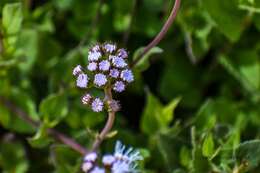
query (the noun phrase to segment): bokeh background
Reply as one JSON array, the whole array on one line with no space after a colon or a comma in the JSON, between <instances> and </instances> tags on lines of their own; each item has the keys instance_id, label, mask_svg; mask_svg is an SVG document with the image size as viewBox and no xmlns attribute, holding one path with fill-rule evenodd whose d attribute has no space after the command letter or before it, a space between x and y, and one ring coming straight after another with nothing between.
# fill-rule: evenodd
<instances>
[{"instance_id":1,"label":"bokeh background","mask_svg":"<svg viewBox=\"0 0 260 173\"><path fill-rule=\"evenodd\" d=\"M260 173L260 13L260 0L182 0L181 8L176 20L161 43L149 52L142 63L138 64L134 70L135 80L124 93L113 95L121 102L122 108L117 117L111 138L105 141L100 148L101 153L112 152L114 143L117 139L140 150L145 159L140 166L141 172L154 173L184 173L188 172L205 173L240 173L245 172ZM88 108L81 105L81 97L84 91L75 88L75 80L72 75L72 69L78 64L87 64L87 49L96 42L113 41L121 47L126 47L130 54L129 61L153 39L160 30L168 16L173 5L174 0L4 0L0 0L0 131L0 172L9 173L40 172L72 173L80 172L81 156L70 148L55 141L46 133L46 129L52 127L72 137L84 146L89 147L96 134L103 126L107 117L106 113L94 113ZM16 116L22 111L36 121L42 121L37 129Z\"/></svg>"}]
</instances>

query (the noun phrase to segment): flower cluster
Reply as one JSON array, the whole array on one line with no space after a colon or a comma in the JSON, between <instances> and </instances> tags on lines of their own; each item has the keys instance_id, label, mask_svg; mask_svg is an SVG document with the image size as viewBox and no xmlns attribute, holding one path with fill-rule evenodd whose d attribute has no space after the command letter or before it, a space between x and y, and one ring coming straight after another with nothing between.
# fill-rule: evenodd
<instances>
[{"instance_id":1,"label":"flower cluster","mask_svg":"<svg viewBox=\"0 0 260 173\"><path fill-rule=\"evenodd\" d=\"M128 54L126 50L122 48L117 48L117 45L112 43L106 43L102 44L96 44L89 50L88 55L88 63L86 68L81 67L83 66L77 65L73 70L73 75L77 77L76 81L76 85L80 88L90 88L90 86L94 86L95 88L104 89L108 87L112 88L116 92L120 92L124 91L127 85L128 84L134 81L134 77L132 71L129 69L127 60ZM104 101L100 98L95 98L88 93L82 97L82 103L91 106L94 112L99 112L103 110L104 105Z\"/></svg>"},{"instance_id":2,"label":"flower cluster","mask_svg":"<svg viewBox=\"0 0 260 173\"><path fill-rule=\"evenodd\" d=\"M82 166L82 170L86 173L104 173L108 172L115 173L133 173L138 172L137 167L139 165L136 163L144 158L141 156L139 151L135 150L132 148L126 149L125 145L120 144L122 143L118 141L116 143L114 154L108 154L103 156L102 159L103 168L96 166L96 165L98 158L97 153L93 152L88 154L84 157L84 160Z\"/></svg>"}]
</instances>

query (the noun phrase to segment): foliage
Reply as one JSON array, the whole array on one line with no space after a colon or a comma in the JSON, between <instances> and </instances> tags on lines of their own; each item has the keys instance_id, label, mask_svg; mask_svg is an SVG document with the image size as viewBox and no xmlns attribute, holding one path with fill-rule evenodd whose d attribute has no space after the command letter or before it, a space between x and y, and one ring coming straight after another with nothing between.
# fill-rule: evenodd
<instances>
[{"instance_id":1,"label":"foliage","mask_svg":"<svg viewBox=\"0 0 260 173\"><path fill-rule=\"evenodd\" d=\"M260 171L260 66L260 0L197 0L187 1L183 0L176 21L161 43L150 51L134 68L135 80L123 95L116 95L123 108L117 115L117 120L110 140L105 141L100 149L104 153L111 152L115 141L119 139L124 143L139 148L145 160L141 164L141 172L152 173L162 172L177 173L187 172L202 173L206 172L227 173L240 173L245 172L256 173ZM89 147L97 133L104 125L107 115L103 113L94 113L80 103L82 92L75 87L72 70L78 64L86 64L88 48L96 42L113 41L128 49L132 61L141 52L146 44L156 36L167 17L174 2L161 0L120 0L104 1L99 6L99 1L89 0L48 0L44 1L28 0L0 0L0 97L7 99L20 108L34 120L42 122L41 126L37 129L16 116L17 112L11 110L0 101L0 172L48 172L67 173L80 172L81 156L67 146L56 142L48 135L47 128L54 128L72 137L84 146Z\"/></svg>"}]
</instances>

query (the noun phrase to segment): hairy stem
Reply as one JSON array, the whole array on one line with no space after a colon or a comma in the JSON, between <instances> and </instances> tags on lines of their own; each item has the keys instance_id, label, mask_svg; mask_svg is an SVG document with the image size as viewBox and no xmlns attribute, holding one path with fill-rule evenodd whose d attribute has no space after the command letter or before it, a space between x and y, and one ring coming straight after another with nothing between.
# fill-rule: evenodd
<instances>
[{"instance_id":1,"label":"hairy stem","mask_svg":"<svg viewBox=\"0 0 260 173\"><path fill-rule=\"evenodd\" d=\"M93 151L97 150L97 149L105 138L108 133L109 133L113 126L115 118L115 112L111 110L108 113L108 118L106 123L105 126L97 137L93 144L92 149ZM106 90L105 88L105 99L109 102L107 103L111 103L113 100L111 90L111 88L107 88Z\"/></svg>"},{"instance_id":2,"label":"hairy stem","mask_svg":"<svg viewBox=\"0 0 260 173\"><path fill-rule=\"evenodd\" d=\"M68 146L72 149L76 151L82 155L86 154L89 151L79 144L73 139L60 132L59 132L56 130L51 128L47 130L48 134L50 134L54 139L63 143ZM9 110L23 120L34 127L37 128L39 127L41 123L32 119L28 114L14 104L12 102L1 96L0 97L0 103L1 103Z\"/></svg>"},{"instance_id":3,"label":"hairy stem","mask_svg":"<svg viewBox=\"0 0 260 173\"><path fill-rule=\"evenodd\" d=\"M144 49L142 53L138 55L136 59L132 62L131 67L134 67L143 57L146 53L160 42L166 34L173 22L176 17L180 6L181 0L175 0L175 2L169 17L168 18L161 30L158 34Z\"/></svg>"}]
</instances>

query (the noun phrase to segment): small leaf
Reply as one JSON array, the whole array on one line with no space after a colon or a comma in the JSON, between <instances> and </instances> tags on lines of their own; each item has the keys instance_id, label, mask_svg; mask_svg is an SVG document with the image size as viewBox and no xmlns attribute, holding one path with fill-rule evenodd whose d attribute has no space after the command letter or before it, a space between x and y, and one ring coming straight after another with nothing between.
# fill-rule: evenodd
<instances>
[{"instance_id":1,"label":"small leaf","mask_svg":"<svg viewBox=\"0 0 260 173\"><path fill-rule=\"evenodd\" d=\"M51 141L49 138L48 140L47 129L46 125L43 124L38 130L36 134L31 138L28 139L28 143L29 142L31 146L38 148L42 148L48 145Z\"/></svg>"},{"instance_id":2,"label":"small leaf","mask_svg":"<svg viewBox=\"0 0 260 173\"><path fill-rule=\"evenodd\" d=\"M68 112L68 106L67 99L64 94L60 93L61 94L54 94L50 95L41 102L40 107L40 115L42 116L44 123L46 123L49 127L53 127L59 123L63 118L65 118Z\"/></svg>"},{"instance_id":3,"label":"small leaf","mask_svg":"<svg viewBox=\"0 0 260 173\"><path fill-rule=\"evenodd\" d=\"M207 135L203 143L202 150L202 152L203 156L207 157L211 157L212 155L213 153L214 155L214 141L211 133Z\"/></svg>"},{"instance_id":4,"label":"small leaf","mask_svg":"<svg viewBox=\"0 0 260 173\"><path fill-rule=\"evenodd\" d=\"M160 102L154 95L149 92L148 91L145 108L142 114L141 124L141 128L144 133L152 135L153 134L160 129L160 126L158 118L160 117L162 110L162 106Z\"/></svg>"},{"instance_id":5,"label":"small leaf","mask_svg":"<svg viewBox=\"0 0 260 173\"><path fill-rule=\"evenodd\" d=\"M22 8L21 3L11 3L13 4L8 4L4 6L3 11L3 15L2 24L5 31L7 35L15 34L20 30L22 22L23 16L22 12Z\"/></svg>"},{"instance_id":6,"label":"small leaf","mask_svg":"<svg viewBox=\"0 0 260 173\"><path fill-rule=\"evenodd\" d=\"M260 140L250 140L252 141L247 141L243 143L242 143L236 148L235 152L235 156L236 160L238 163L238 165L245 164L247 165L247 170L251 170L260 165Z\"/></svg>"},{"instance_id":7,"label":"small leaf","mask_svg":"<svg viewBox=\"0 0 260 173\"><path fill-rule=\"evenodd\" d=\"M167 125L173 120L174 116L174 111L181 99L180 98L176 98L174 99L167 105L162 109L162 113L161 117L162 123L163 125Z\"/></svg>"},{"instance_id":8,"label":"small leaf","mask_svg":"<svg viewBox=\"0 0 260 173\"><path fill-rule=\"evenodd\" d=\"M181 149L180 154L180 162L183 166L188 167L190 163L191 159L190 160L191 156L189 149L187 147L183 146Z\"/></svg>"},{"instance_id":9,"label":"small leaf","mask_svg":"<svg viewBox=\"0 0 260 173\"><path fill-rule=\"evenodd\" d=\"M141 71L145 71L149 66L150 65L149 63L149 59L152 55L160 53L164 52L163 51L161 48L157 47L154 47L148 51L135 66L136 69ZM142 47L138 49L134 52L133 59L134 62L138 56L143 52L144 48L145 47Z\"/></svg>"},{"instance_id":10,"label":"small leaf","mask_svg":"<svg viewBox=\"0 0 260 173\"><path fill-rule=\"evenodd\" d=\"M238 9L238 4L237 0L220 1L218 0L202 0L202 3L205 8L216 24L218 29L231 41L234 42L238 40L239 39L243 29L243 20L245 16L244 12Z\"/></svg>"},{"instance_id":11,"label":"small leaf","mask_svg":"<svg viewBox=\"0 0 260 173\"><path fill-rule=\"evenodd\" d=\"M106 138L111 138L117 135L119 133L117 132L119 131L115 130L110 132L106 135Z\"/></svg>"}]
</instances>

